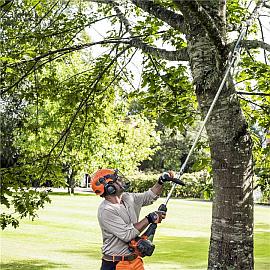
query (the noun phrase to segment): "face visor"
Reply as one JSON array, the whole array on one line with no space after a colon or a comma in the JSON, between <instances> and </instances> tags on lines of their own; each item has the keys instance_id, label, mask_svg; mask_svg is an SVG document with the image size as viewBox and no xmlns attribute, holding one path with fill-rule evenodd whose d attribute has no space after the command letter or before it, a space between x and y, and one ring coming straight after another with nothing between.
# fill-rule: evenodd
<instances>
[{"instance_id":1,"label":"face visor","mask_svg":"<svg viewBox=\"0 0 270 270\"><path fill-rule=\"evenodd\" d=\"M126 190L127 192L130 186L130 182L117 168L115 171L115 179L113 179L113 182L117 184L122 190L126 192Z\"/></svg>"}]
</instances>

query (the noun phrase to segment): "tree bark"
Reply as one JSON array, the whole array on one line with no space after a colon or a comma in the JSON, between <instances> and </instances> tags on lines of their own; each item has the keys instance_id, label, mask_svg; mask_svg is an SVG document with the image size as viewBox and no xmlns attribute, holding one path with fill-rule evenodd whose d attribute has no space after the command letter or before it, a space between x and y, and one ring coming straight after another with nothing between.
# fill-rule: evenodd
<instances>
[{"instance_id":1,"label":"tree bark","mask_svg":"<svg viewBox=\"0 0 270 270\"><path fill-rule=\"evenodd\" d=\"M70 167L69 172L67 178L68 189L68 193L71 195L74 195L75 191L75 178L74 178L77 173L76 172L76 171L71 168Z\"/></svg>"},{"instance_id":2,"label":"tree bark","mask_svg":"<svg viewBox=\"0 0 270 270\"><path fill-rule=\"evenodd\" d=\"M213 174L214 197L212 211L212 220L211 235L208 262L208 269L254 269L253 252L253 192L252 178L253 174L252 165L252 146L251 139L247 130L247 125L242 113L239 102L236 97L233 85L230 82L224 89L206 127L211 151ZM197 91L198 100L204 115L209 106L209 97L207 93L210 89L203 89L207 91Z\"/></svg>"},{"instance_id":3,"label":"tree bark","mask_svg":"<svg viewBox=\"0 0 270 270\"><path fill-rule=\"evenodd\" d=\"M254 269L253 248L253 192L252 144L251 139L247 129L247 124L242 112L231 77L230 77L223 89L210 118L206 125L206 130L208 135L211 154L213 173L213 177L214 197L212 209L212 223L208 262L208 269L231 269ZM193 10L188 8L182 1L181 10L187 23L188 35L188 49L192 73L196 90L197 99L203 116L205 116L217 91L224 74L227 57L225 48L217 47L217 43L212 40L212 36L207 34L207 29L198 20L194 18ZM222 34L222 26L219 28Z\"/></svg>"}]
</instances>

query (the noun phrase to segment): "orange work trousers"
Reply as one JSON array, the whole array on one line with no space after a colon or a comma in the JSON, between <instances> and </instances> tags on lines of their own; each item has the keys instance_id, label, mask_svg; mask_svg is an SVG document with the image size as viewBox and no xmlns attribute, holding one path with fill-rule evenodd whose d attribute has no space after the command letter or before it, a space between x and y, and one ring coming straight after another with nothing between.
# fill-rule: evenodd
<instances>
[{"instance_id":1,"label":"orange work trousers","mask_svg":"<svg viewBox=\"0 0 270 270\"><path fill-rule=\"evenodd\" d=\"M118 262L116 266L116 270L144 270L143 262L141 258L139 257L138 257L132 261L122 261Z\"/></svg>"}]
</instances>

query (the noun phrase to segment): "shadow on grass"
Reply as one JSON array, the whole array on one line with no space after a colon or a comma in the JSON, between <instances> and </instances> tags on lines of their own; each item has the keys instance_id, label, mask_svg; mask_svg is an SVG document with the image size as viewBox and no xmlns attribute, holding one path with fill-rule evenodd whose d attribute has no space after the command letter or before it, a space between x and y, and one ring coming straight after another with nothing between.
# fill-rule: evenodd
<instances>
[{"instance_id":1,"label":"shadow on grass","mask_svg":"<svg viewBox=\"0 0 270 270\"><path fill-rule=\"evenodd\" d=\"M51 262L44 260L16 260L14 261L13 261L5 263L1 263L0 269L3 270L13 270L17 269L24 270L41 270L58 268L59 269L63 269L68 268L68 265L64 264L60 264Z\"/></svg>"}]
</instances>

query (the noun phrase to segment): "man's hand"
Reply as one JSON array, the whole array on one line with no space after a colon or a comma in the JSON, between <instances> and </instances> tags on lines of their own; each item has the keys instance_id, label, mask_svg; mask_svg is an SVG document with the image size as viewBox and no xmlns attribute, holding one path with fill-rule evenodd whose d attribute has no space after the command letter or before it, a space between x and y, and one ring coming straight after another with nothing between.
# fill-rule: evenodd
<instances>
[{"instance_id":1,"label":"man's hand","mask_svg":"<svg viewBox=\"0 0 270 270\"><path fill-rule=\"evenodd\" d=\"M154 212L153 212L147 215L146 217L149 223L161 223L162 219L164 219L166 216L166 212L162 211L156 211Z\"/></svg>"},{"instance_id":2,"label":"man's hand","mask_svg":"<svg viewBox=\"0 0 270 270\"><path fill-rule=\"evenodd\" d=\"M172 171L167 171L169 172L165 172L159 177L158 182L161 186L162 184L163 186L164 182L172 181L175 177L175 173Z\"/></svg>"}]
</instances>

